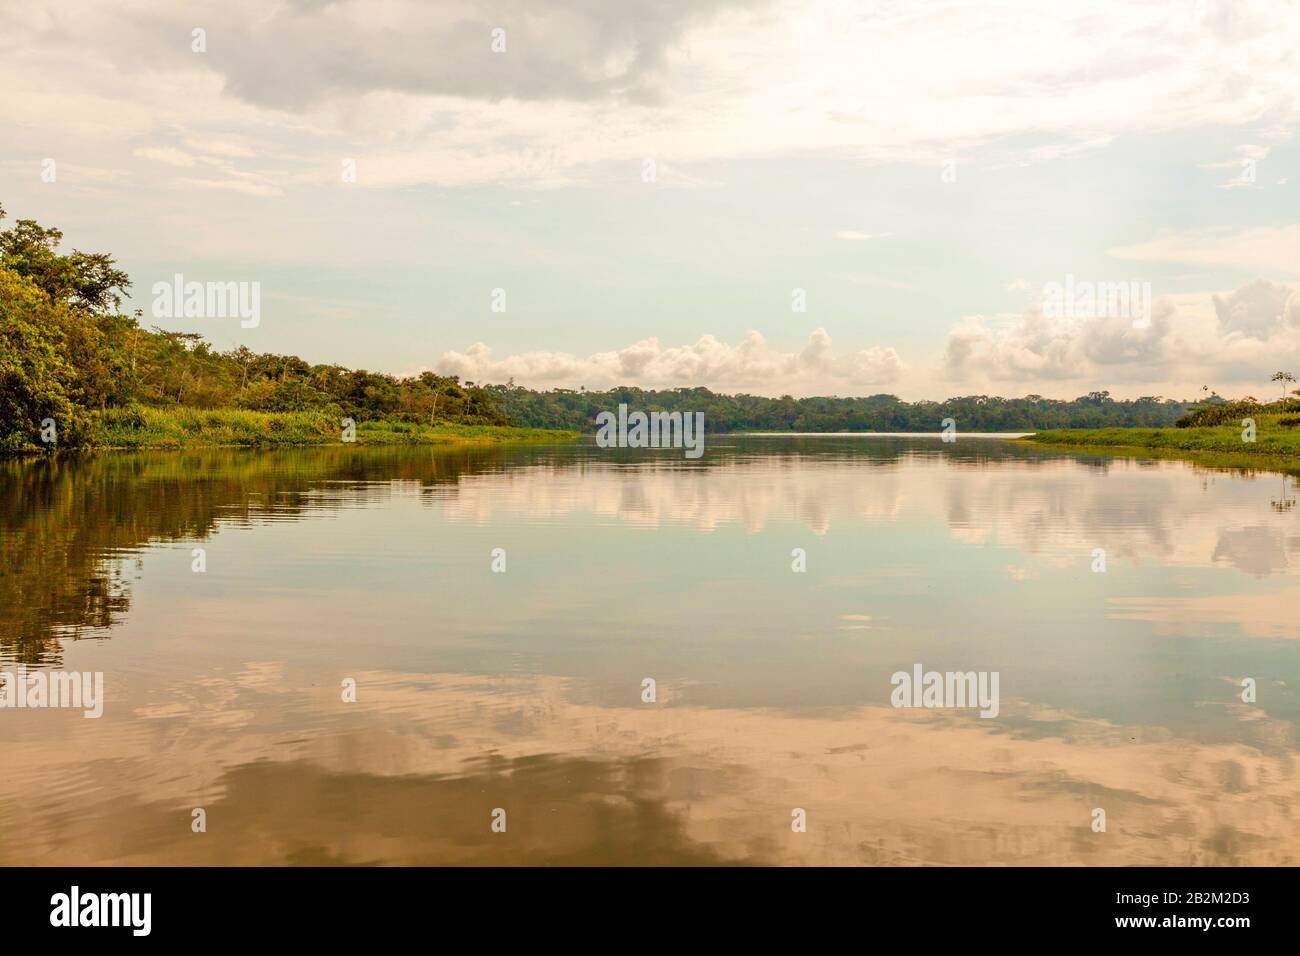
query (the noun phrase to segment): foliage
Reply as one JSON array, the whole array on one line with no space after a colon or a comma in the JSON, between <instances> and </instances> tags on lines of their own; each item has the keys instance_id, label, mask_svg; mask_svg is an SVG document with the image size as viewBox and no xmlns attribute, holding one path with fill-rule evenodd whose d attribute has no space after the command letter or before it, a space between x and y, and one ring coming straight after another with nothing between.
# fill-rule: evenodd
<instances>
[{"instance_id":1,"label":"foliage","mask_svg":"<svg viewBox=\"0 0 1300 956\"><path fill-rule=\"evenodd\" d=\"M112 257L105 254L90 254L75 250L69 255L59 255L56 250L62 239L62 231L43 227L32 220L18 220L13 228L0 233L0 262L8 269L30 279L47 292L54 301L64 301L97 314L108 314L116 311L130 283L126 273L116 268ZM0 205L0 219L4 219L4 210Z\"/></svg>"},{"instance_id":2,"label":"foliage","mask_svg":"<svg viewBox=\"0 0 1300 956\"><path fill-rule=\"evenodd\" d=\"M1254 417L1267 413L1300 411L1300 399L1285 399L1270 403L1262 403L1252 398L1247 398L1240 401L1195 408L1176 422L1178 428L1210 427L1227 424L1239 424L1243 418Z\"/></svg>"},{"instance_id":3,"label":"foliage","mask_svg":"<svg viewBox=\"0 0 1300 956\"><path fill-rule=\"evenodd\" d=\"M340 440L340 416L321 409L269 412L234 409L202 409L182 407L147 407L139 404L106 410L99 423L97 445L118 448L183 448L207 446L282 446L336 443ZM442 444L490 440L552 440L569 437L566 433L498 426L380 420L357 423L356 444Z\"/></svg>"},{"instance_id":4,"label":"foliage","mask_svg":"<svg viewBox=\"0 0 1300 956\"><path fill-rule=\"evenodd\" d=\"M1119 447L1220 453L1249 457L1300 457L1300 433L1290 429L1289 422L1296 421L1283 416L1279 402L1267 405L1236 403L1230 407L1238 409L1249 408L1239 418L1229 413L1223 421L1195 426L1148 429L1143 428L1067 429L1037 432L1027 440L1041 444L1086 447ZM1243 442L1242 418L1252 418L1256 423L1255 442Z\"/></svg>"},{"instance_id":5,"label":"foliage","mask_svg":"<svg viewBox=\"0 0 1300 956\"><path fill-rule=\"evenodd\" d=\"M57 441L64 447L76 447L88 441L90 419L84 409L88 383L72 360L87 343L81 337L90 334L81 315L51 300L34 282L6 269L0 269L0 451L17 451L41 448L42 421L51 420L55 423Z\"/></svg>"},{"instance_id":6,"label":"foliage","mask_svg":"<svg viewBox=\"0 0 1300 956\"><path fill-rule=\"evenodd\" d=\"M520 425L592 431L596 415L624 403L640 411L703 411L707 431L744 431L838 432L855 431L933 432L941 430L943 418L953 418L962 431L1031 431L1045 427L1170 426L1190 407L1188 403L1151 397L1116 402L1105 390L1068 401L1049 399L1036 395L1013 399L979 395L954 398L943 402L905 402L890 394L851 398L846 397L774 398L744 394L719 395L703 387L653 391L627 387L600 391L557 389L542 393L511 385L486 387L505 411Z\"/></svg>"},{"instance_id":7,"label":"foliage","mask_svg":"<svg viewBox=\"0 0 1300 956\"><path fill-rule=\"evenodd\" d=\"M129 280L108 254L58 253L62 232L22 219L10 230L0 231L0 452L65 449L93 444L98 430L114 441L131 436L122 426L149 408L226 409L272 413L313 413L315 423L332 422L328 431L337 436L338 419L431 425L501 426L509 423L489 391L429 372L405 378L328 364L312 364L296 356L257 353L243 346L227 352L217 351L198 334L141 328L138 317L117 314ZM229 419L212 437L245 443L252 438L250 420ZM41 442L41 421L53 418L57 429L57 444ZM314 428L297 419L282 419L285 429L304 436ZM169 423L184 432L184 415Z\"/></svg>"}]
</instances>

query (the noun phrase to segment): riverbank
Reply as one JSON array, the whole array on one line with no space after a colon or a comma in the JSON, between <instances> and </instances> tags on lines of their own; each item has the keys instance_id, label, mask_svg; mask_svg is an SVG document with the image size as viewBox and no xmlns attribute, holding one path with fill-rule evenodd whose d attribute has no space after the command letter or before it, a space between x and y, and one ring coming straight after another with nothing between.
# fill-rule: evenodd
<instances>
[{"instance_id":1,"label":"riverbank","mask_svg":"<svg viewBox=\"0 0 1300 956\"><path fill-rule=\"evenodd\" d=\"M1256 427L1255 442L1244 441L1241 423L1183 428L1130 428L1066 429L1042 431L1023 437L1020 441L1059 448L1121 454L1139 451L1157 457L1186 458L1212 464L1216 461L1236 467L1253 464L1261 468L1300 467L1300 427L1279 425L1286 414L1262 413L1255 416Z\"/></svg>"},{"instance_id":2,"label":"riverbank","mask_svg":"<svg viewBox=\"0 0 1300 956\"><path fill-rule=\"evenodd\" d=\"M343 436L341 418L321 411L287 412L260 412L232 409L156 408L138 407L126 409L111 409L103 413L95 429L95 449L170 449L212 447L265 447L340 444ZM550 429L444 423L430 424L382 419L355 423L355 443L359 445L423 445L489 443L509 441L545 442L573 440L577 433Z\"/></svg>"}]
</instances>

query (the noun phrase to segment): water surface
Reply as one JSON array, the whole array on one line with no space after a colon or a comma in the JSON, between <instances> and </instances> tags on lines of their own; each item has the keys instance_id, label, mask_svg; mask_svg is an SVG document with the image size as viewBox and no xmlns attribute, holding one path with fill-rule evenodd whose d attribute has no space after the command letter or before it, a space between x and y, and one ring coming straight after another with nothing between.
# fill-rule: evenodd
<instances>
[{"instance_id":1,"label":"water surface","mask_svg":"<svg viewBox=\"0 0 1300 956\"><path fill-rule=\"evenodd\" d=\"M583 863L1044 864L1295 864L1300 858L1296 723L1300 716L1300 537L1292 478L1213 470L1185 463L1070 454L995 440L888 437L710 437L703 458L572 445L465 448L330 448L113 454L82 460L0 463L0 664L104 673L106 705L98 721L71 710L0 710L0 864ZM891 675L919 663L927 669L999 672L1001 713L891 708ZM191 832L192 809L207 811L207 833ZM791 831L793 809L806 811L807 833ZM1257 701L1242 702L1242 679L1256 681ZM491 831L494 809L506 810L506 833ZM657 701L642 702L644 679L656 681ZM342 701L344 680L356 680L357 701ZM806 554L806 573L792 572L794 548ZM1096 808L1106 811L1106 833L1092 830ZM206 572L194 573L195 548L205 549Z\"/></svg>"}]
</instances>

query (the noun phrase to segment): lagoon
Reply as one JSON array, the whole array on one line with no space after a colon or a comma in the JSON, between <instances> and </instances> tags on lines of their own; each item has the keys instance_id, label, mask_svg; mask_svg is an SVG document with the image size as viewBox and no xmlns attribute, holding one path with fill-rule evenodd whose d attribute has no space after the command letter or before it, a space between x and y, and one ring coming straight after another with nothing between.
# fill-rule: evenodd
<instances>
[{"instance_id":1,"label":"lagoon","mask_svg":"<svg viewBox=\"0 0 1300 956\"><path fill-rule=\"evenodd\" d=\"M1300 541L1294 480L1279 474L1061 451L993 438L711 435L698 461L674 450L599 448L592 444L303 448L112 453L81 459L0 462L0 667L104 674L102 718L67 709L0 709L0 864L1215 864L1274 865L1300 862L1296 723L1300 718ZM926 670L999 674L999 710L891 707L891 674ZM205 810L206 832L191 829L196 808ZM804 810L806 833L791 828L793 811Z\"/></svg>"}]
</instances>

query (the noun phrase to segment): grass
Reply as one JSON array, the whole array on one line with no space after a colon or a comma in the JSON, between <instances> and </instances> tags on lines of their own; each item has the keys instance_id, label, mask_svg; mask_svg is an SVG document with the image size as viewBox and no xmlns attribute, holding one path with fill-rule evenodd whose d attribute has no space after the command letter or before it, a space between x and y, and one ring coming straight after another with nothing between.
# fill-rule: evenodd
<instances>
[{"instance_id":1,"label":"grass","mask_svg":"<svg viewBox=\"0 0 1300 956\"><path fill-rule=\"evenodd\" d=\"M1256 423L1256 441L1245 442L1239 418L1235 423L1181 428L1140 428L1064 429L1039 432L1019 440L1039 444L1072 448L1105 449L1140 449L1158 452L1209 454L1264 460L1277 464L1279 460L1300 464L1300 426L1278 424L1282 418L1295 420L1295 412L1276 412L1260 410L1251 415Z\"/></svg>"},{"instance_id":2,"label":"grass","mask_svg":"<svg viewBox=\"0 0 1300 956\"><path fill-rule=\"evenodd\" d=\"M106 410L99 422L95 445L100 448L136 449L153 448L167 449L227 446L265 447L334 444L342 442L340 417L321 411L287 412L258 412L234 409L154 408L136 406ZM357 445L417 445L486 443L506 441L562 441L577 437L575 432L503 426L417 423L381 420L357 422L355 439Z\"/></svg>"}]
</instances>

